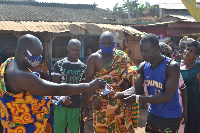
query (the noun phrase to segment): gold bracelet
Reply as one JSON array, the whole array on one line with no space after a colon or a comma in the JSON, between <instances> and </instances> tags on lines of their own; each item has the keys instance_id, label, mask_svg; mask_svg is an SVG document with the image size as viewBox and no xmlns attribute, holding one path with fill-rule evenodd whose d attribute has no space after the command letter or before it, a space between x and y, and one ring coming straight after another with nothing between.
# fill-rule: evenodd
<instances>
[{"instance_id":1,"label":"gold bracelet","mask_svg":"<svg viewBox=\"0 0 200 133\"><path fill-rule=\"evenodd\" d=\"M96 96L97 98L97 94L95 94L91 96L90 101L92 101L92 99Z\"/></svg>"}]
</instances>

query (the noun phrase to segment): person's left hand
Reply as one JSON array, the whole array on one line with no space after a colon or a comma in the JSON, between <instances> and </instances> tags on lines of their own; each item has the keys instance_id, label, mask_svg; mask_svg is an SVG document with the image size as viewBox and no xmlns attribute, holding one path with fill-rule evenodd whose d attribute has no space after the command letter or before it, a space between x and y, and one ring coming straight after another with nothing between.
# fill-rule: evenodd
<instances>
[{"instance_id":1,"label":"person's left hand","mask_svg":"<svg viewBox=\"0 0 200 133\"><path fill-rule=\"evenodd\" d=\"M85 122L88 121L89 117L89 109L84 109L83 121Z\"/></svg>"},{"instance_id":2,"label":"person's left hand","mask_svg":"<svg viewBox=\"0 0 200 133\"><path fill-rule=\"evenodd\" d=\"M132 95L123 99L122 98L122 102L123 102L128 105L130 105L136 103L136 96L137 95L133 94Z\"/></svg>"},{"instance_id":3,"label":"person's left hand","mask_svg":"<svg viewBox=\"0 0 200 133\"><path fill-rule=\"evenodd\" d=\"M106 81L102 79L98 78L93 80L89 83L91 87L91 88L95 88L92 90L103 89L104 89L106 84Z\"/></svg>"}]
</instances>

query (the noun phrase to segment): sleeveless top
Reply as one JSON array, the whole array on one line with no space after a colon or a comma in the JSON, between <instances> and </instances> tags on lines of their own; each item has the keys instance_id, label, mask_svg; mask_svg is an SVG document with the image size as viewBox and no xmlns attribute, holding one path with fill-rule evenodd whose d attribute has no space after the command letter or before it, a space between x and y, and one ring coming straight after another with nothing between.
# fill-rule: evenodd
<instances>
[{"instance_id":1,"label":"sleeveless top","mask_svg":"<svg viewBox=\"0 0 200 133\"><path fill-rule=\"evenodd\" d=\"M148 93L150 95L154 95L158 94L163 93L165 92L165 88L166 74L165 76L166 67L170 61L171 59L167 57L166 57L162 63L160 64L155 68L154 69L150 68L150 63L146 62L144 68L144 83L147 87ZM149 112L150 113L156 116L164 118L177 118L182 116L181 106L180 105L178 91L178 85L177 88L173 96L171 101L167 103L159 103L161 104L150 103Z\"/></svg>"},{"instance_id":2,"label":"sleeveless top","mask_svg":"<svg viewBox=\"0 0 200 133\"><path fill-rule=\"evenodd\" d=\"M4 128L15 127L20 125L33 123L38 122L38 121L43 122L44 120L49 118L50 109L51 97L39 96L32 94L29 92L25 92L25 91L18 94L13 94L9 92L6 90L6 86L4 80L5 69L14 58L13 57L9 58L3 63L0 68L0 118L4 127Z\"/></svg>"}]
</instances>

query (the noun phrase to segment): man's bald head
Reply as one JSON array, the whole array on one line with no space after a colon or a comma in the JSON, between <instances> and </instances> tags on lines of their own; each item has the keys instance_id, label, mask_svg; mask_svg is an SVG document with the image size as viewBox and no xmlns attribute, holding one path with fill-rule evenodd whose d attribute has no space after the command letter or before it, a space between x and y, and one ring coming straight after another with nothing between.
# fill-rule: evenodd
<instances>
[{"instance_id":1,"label":"man's bald head","mask_svg":"<svg viewBox=\"0 0 200 133\"><path fill-rule=\"evenodd\" d=\"M30 34L26 34L22 36L21 36L18 41L17 46L17 52L21 51L23 49L28 49L28 50L33 48L34 49L42 49L42 44L38 38Z\"/></svg>"},{"instance_id":2,"label":"man's bald head","mask_svg":"<svg viewBox=\"0 0 200 133\"><path fill-rule=\"evenodd\" d=\"M79 40L75 39L71 39L68 44L68 48L69 47L72 45L76 45L81 46L81 42Z\"/></svg>"},{"instance_id":3,"label":"man's bald head","mask_svg":"<svg viewBox=\"0 0 200 133\"><path fill-rule=\"evenodd\" d=\"M112 32L106 31L102 33L100 37L100 41L105 37L109 37L110 39L110 40L114 41L114 36Z\"/></svg>"},{"instance_id":4,"label":"man's bald head","mask_svg":"<svg viewBox=\"0 0 200 133\"><path fill-rule=\"evenodd\" d=\"M16 54L15 55L15 59L18 63L19 64L25 68L31 68L35 67L30 63L32 63L29 59L30 56L38 56L38 57L42 55L42 53L43 49L42 44L38 38L30 34L26 34L22 36L21 36L18 41L17 46Z\"/></svg>"}]
</instances>

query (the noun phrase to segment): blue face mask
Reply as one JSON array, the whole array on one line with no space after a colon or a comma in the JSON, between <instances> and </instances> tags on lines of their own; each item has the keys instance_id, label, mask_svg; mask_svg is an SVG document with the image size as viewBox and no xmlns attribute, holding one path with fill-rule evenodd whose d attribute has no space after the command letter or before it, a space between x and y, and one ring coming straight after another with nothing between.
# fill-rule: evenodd
<instances>
[{"instance_id":1,"label":"blue face mask","mask_svg":"<svg viewBox=\"0 0 200 133\"><path fill-rule=\"evenodd\" d=\"M107 54L112 53L115 46L115 41L111 47L103 47L100 43L100 47L103 53Z\"/></svg>"},{"instance_id":2,"label":"blue face mask","mask_svg":"<svg viewBox=\"0 0 200 133\"><path fill-rule=\"evenodd\" d=\"M25 57L25 58L31 65L31 66L35 67L39 65L42 60L42 56L36 56L32 55L30 51L28 49L27 52L28 53L30 57L29 58Z\"/></svg>"}]
</instances>

